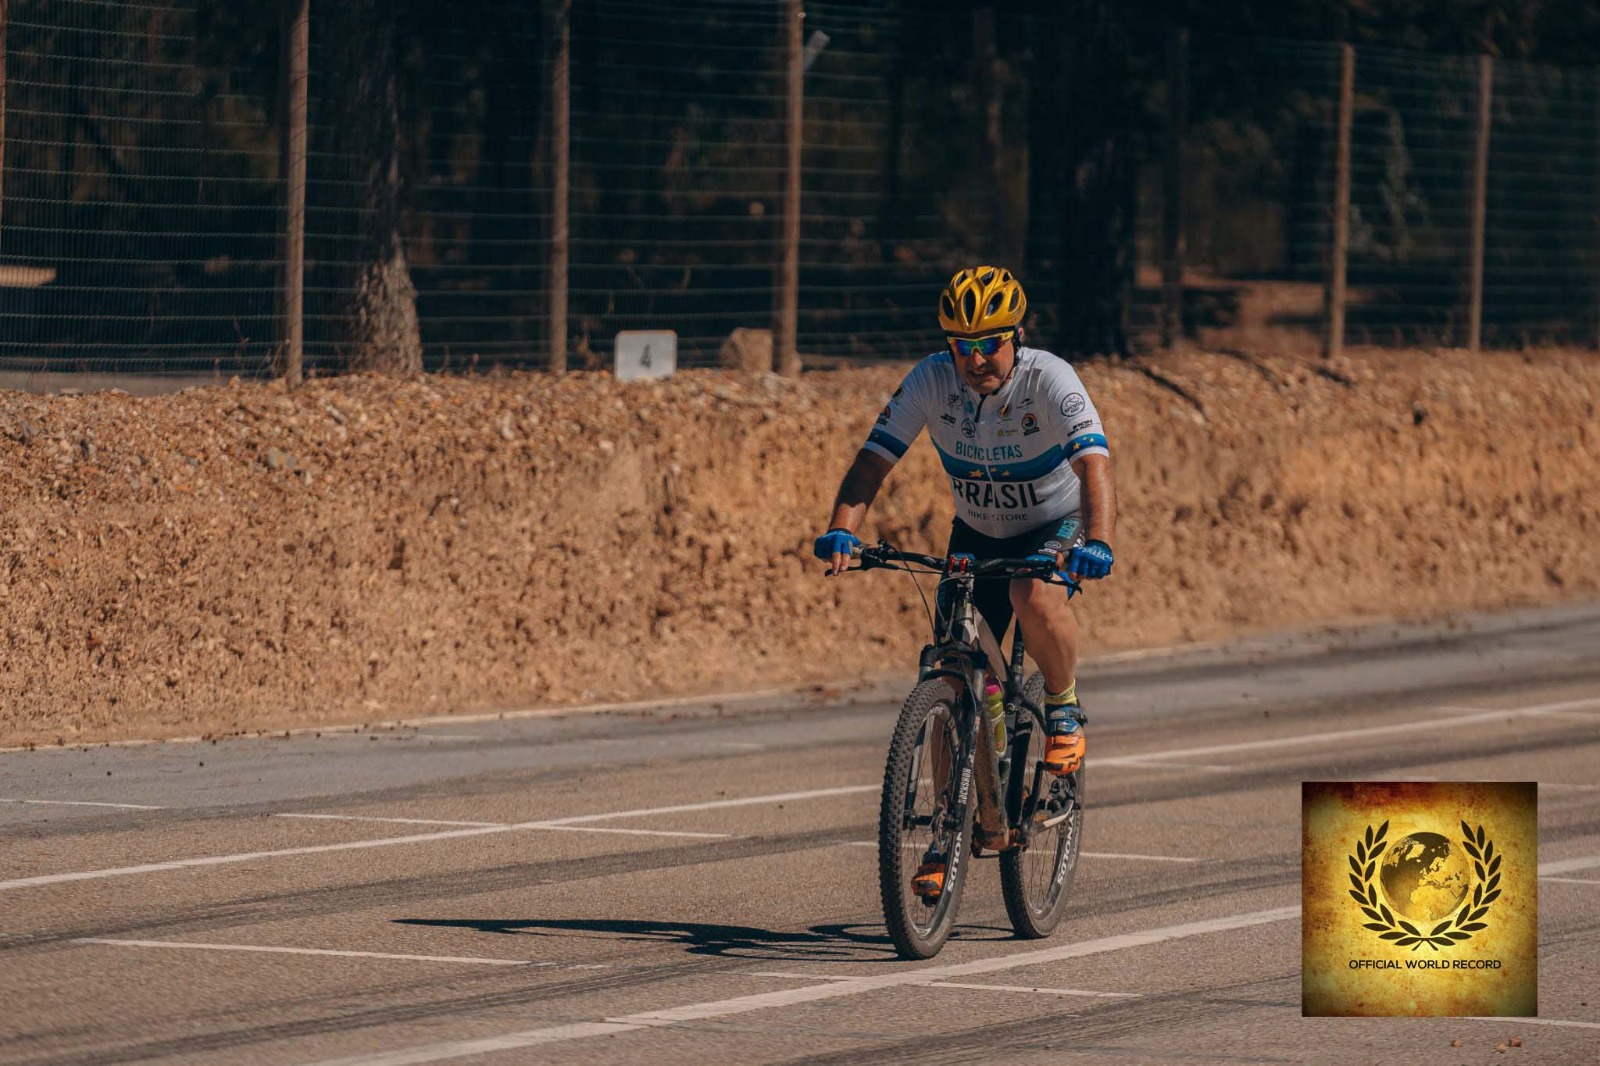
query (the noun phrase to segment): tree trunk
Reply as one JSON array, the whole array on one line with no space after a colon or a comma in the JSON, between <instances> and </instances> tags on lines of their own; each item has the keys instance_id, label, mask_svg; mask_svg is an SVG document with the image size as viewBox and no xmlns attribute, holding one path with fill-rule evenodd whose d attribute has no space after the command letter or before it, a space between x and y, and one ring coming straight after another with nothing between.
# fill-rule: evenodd
<instances>
[{"instance_id":1,"label":"tree trunk","mask_svg":"<svg viewBox=\"0 0 1600 1066\"><path fill-rule=\"evenodd\" d=\"M359 191L358 260L348 309L349 368L401 374L418 373L422 368L422 351L415 290L410 274L403 234L404 185L400 146L398 34L396 0L341 0L334 8L330 24L334 110L333 120L340 129L337 144L352 156Z\"/></svg>"},{"instance_id":2,"label":"tree trunk","mask_svg":"<svg viewBox=\"0 0 1600 1066\"><path fill-rule=\"evenodd\" d=\"M1127 312L1134 279L1134 227L1136 218L1138 163L1136 131L1143 122L1132 63L1133 44L1125 30L1123 8L1114 0L1087 0L1075 5L1060 55L1061 103L1057 181L1061 187L1058 258L1061 292L1059 346L1064 355L1128 355Z\"/></svg>"}]
</instances>

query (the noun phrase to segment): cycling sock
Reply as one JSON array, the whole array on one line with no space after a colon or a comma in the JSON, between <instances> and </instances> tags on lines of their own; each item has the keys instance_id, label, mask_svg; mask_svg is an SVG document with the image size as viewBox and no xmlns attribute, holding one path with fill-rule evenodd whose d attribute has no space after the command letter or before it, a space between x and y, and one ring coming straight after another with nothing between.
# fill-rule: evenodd
<instances>
[{"instance_id":1,"label":"cycling sock","mask_svg":"<svg viewBox=\"0 0 1600 1066\"><path fill-rule=\"evenodd\" d=\"M1057 693L1046 692L1046 707L1057 707L1065 705L1078 704L1075 679L1065 689Z\"/></svg>"}]
</instances>

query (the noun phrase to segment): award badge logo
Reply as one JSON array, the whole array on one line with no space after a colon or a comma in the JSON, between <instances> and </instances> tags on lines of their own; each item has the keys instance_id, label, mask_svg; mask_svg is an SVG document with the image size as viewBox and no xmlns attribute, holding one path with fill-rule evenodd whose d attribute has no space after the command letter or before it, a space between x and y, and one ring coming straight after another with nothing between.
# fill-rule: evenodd
<instances>
[{"instance_id":1,"label":"award badge logo","mask_svg":"<svg viewBox=\"0 0 1600 1066\"><path fill-rule=\"evenodd\" d=\"M1302 1013L1309 1016L1532 1016L1537 1008L1537 789L1535 784L1406 782L1312 783L1303 784L1303 891Z\"/></svg>"}]
</instances>

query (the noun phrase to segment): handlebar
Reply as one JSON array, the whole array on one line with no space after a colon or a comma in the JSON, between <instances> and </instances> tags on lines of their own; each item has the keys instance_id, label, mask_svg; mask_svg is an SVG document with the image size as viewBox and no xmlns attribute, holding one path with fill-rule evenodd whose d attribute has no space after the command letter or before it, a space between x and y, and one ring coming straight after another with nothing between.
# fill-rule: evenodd
<instances>
[{"instance_id":1,"label":"handlebar","mask_svg":"<svg viewBox=\"0 0 1600 1066\"><path fill-rule=\"evenodd\" d=\"M850 572L881 568L910 569L894 563L915 563L941 575L952 576L967 574L975 578L1036 578L1051 583L1063 585L1073 591L1081 591L1081 585L1057 571L1053 563L1021 558L1002 558L973 561L965 570L949 572L947 559L922 553L900 551L881 541L877 546L858 547L851 554L861 563Z\"/></svg>"}]
</instances>

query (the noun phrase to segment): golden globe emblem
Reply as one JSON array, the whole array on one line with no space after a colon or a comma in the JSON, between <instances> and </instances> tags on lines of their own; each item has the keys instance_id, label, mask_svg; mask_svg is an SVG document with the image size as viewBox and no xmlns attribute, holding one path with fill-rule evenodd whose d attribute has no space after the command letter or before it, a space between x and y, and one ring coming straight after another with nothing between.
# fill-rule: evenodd
<instances>
[{"instance_id":1,"label":"golden globe emblem","mask_svg":"<svg viewBox=\"0 0 1600 1066\"><path fill-rule=\"evenodd\" d=\"M1386 841L1389 821L1376 828L1368 824L1349 859L1350 894L1369 921L1363 926L1395 946L1416 949L1425 945L1435 951L1472 938L1472 934L1488 927L1483 920L1500 893L1502 858L1480 824L1475 830L1463 820L1459 852L1449 839L1433 832L1414 832L1391 845ZM1478 879L1468 900L1467 858ZM1378 897L1381 882L1384 900Z\"/></svg>"},{"instance_id":2,"label":"golden globe emblem","mask_svg":"<svg viewBox=\"0 0 1600 1066\"><path fill-rule=\"evenodd\" d=\"M1435 922L1453 913L1467 895L1471 869L1464 851L1439 833L1415 832L1397 841L1384 855L1379 879L1385 897L1395 911L1416 921Z\"/></svg>"}]
</instances>

